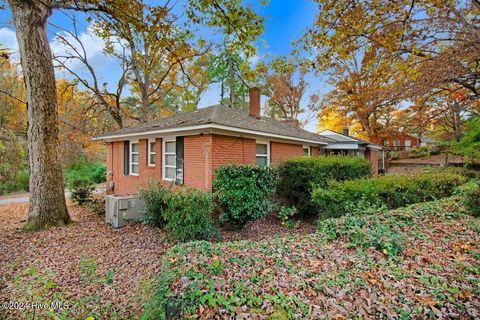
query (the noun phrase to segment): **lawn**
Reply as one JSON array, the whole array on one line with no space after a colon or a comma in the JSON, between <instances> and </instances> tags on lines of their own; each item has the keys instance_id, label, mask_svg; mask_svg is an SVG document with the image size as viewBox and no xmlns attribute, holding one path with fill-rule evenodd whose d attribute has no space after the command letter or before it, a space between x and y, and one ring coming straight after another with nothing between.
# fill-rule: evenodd
<instances>
[{"instance_id":1,"label":"lawn","mask_svg":"<svg viewBox=\"0 0 480 320\"><path fill-rule=\"evenodd\" d=\"M68 302L69 307L61 312L52 310L0 310L0 319L61 318L85 319L90 316L99 319L163 318L166 310L170 316L182 314L181 318L294 319L399 318L477 318L480 307L480 221L465 214L458 197L441 200L362 217L346 217L322 223L321 231L306 234L313 229L303 226L290 232L275 225L263 236L258 236L265 221L257 221L238 234L226 233L228 240L251 238L259 239L213 243L201 241L175 245L167 241L163 232L141 225L136 225L114 230L86 208L70 205L70 212L77 222L71 226L34 233L19 233L15 231L26 214L27 204L0 206L0 301Z\"/></svg>"}]
</instances>

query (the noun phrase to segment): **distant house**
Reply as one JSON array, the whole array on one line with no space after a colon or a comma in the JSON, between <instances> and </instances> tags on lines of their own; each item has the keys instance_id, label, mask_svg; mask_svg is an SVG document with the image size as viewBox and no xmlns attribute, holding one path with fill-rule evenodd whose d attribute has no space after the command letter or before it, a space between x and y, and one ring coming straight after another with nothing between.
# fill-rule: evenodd
<instances>
[{"instance_id":1,"label":"distant house","mask_svg":"<svg viewBox=\"0 0 480 320\"><path fill-rule=\"evenodd\" d=\"M250 92L249 111L218 105L178 114L158 121L121 129L98 136L95 140L103 140L107 145L107 192L122 195L137 193L139 187L146 185L149 180L156 180L166 185L172 183L211 191L214 172L217 167L231 163L237 164L262 165L276 164L284 160L303 155L310 156L320 155L329 143L338 144L336 140L301 129L295 120L279 121L266 117L260 116L260 90L254 87ZM372 166L375 174L378 170L378 161L373 153L375 149L365 148L365 156L374 159ZM364 151L363 144L358 149L360 153ZM372 154L368 156L369 149Z\"/></svg>"},{"instance_id":2,"label":"distant house","mask_svg":"<svg viewBox=\"0 0 480 320\"><path fill-rule=\"evenodd\" d=\"M318 134L333 141L322 148L323 153L327 155L331 154L338 155L359 156L368 159L372 164L372 171L375 175L378 172L384 172L385 168L385 153L382 147L368 141L356 138L349 135L349 131L346 127L341 134L331 130L324 130Z\"/></svg>"},{"instance_id":3,"label":"distant house","mask_svg":"<svg viewBox=\"0 0 480 320\"><path fill-rule=\"evenodd\" d=\"M398 132L398 133L390 135L386 138L383 139L383 145L386 149L396 151L402 151L411 149L420 146L420 139L416 137L407 134L403 132Z\"/></svg>"}]
</instances>

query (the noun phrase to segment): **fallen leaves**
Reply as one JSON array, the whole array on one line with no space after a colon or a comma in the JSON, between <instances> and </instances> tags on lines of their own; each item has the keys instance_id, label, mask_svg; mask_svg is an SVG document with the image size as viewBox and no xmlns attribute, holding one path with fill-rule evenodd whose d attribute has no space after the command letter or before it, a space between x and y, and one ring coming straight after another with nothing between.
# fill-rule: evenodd
<instances>
[{"instance_id":1,"label":"fallen leaves","mask_svg":"<svg viewBox=\"0 0 480 320\"><path fill-rule=\"evenodd\" d=\"M185 281L181 287L175 284L171 288L173 296L191 296L197 289L212 297L216 307L203 305L217 319L263 319L274 314L275 307L281 305L293 319L348 319L360 316L364 318L400 318L406 316L412 318L471 318L480 307L478 283L480 249L478 220L458 213L459 207L452 199L396 210L394 214L400 222L395 224L396 230L405 234L404 251L393 257L388 257L375 248L353 248L346 237L329 242L324 241L323 235L318 234L287 236L254 241L243 241L208 245L204 244L189 244L177 246L172 255L177 256L179 252L183 256L170 266L168 270L178 270ZM220 256L222 261L222 270L212 283L213 271L201 267L201 274L186 278L182 271L182 266L193 259L200 261L212 259L212 252ZM231 311L221 303L233 303ZM189 308L198 308L193 299ZM201 319L207 319L203 312Z\"/></svg>"}]
</instances>

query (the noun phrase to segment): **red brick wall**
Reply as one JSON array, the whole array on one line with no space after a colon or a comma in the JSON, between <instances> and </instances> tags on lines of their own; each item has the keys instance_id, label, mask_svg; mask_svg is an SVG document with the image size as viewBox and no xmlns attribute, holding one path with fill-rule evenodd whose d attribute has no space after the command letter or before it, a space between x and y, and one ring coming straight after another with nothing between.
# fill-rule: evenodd
<instances>
[{"instance_id":1,"label":"red brick wall","mask_svg":"<svg viewBox=\"0 0 480 320\"><path fill-rule=\"evenodd\" d=\"M418 138L407 135L407 134L400 133L398 134L387 137L383 142L388 141L388 147L392 148L394 140L398 140L401 147L405 146L405 140L410 140L411 142L411 148L415 148L420 145L419 144L419 140Z\"/></svg>"},{"instance_id":2,"label":"red brick wall","mask_svg":"<svg viewBox=\"0 0 480 320\"><path fill-rule=\"evenodd\" d=\"M375 149L365 150L365 158L370 161L372 170L372 175L377 177L379 168L378 166L378 163L379 151Z\"/></svg>"},{"instance_id":3,"label":"red brick wall","mask_svg":"<svg viewBox=\"0 0 480 320\"><path fill-rule=\"evenodd\" d=\"M207 190L211 190L212 164L212 158L211 154L212 144L212 135L197 135L193 136L185 136L184 141L184 184L190 187Z\"/></svg>"},{"instance_id":4,"label":"red brick wall","mask_svg":"<svg viewBox=\"0 0 480 320\"><path fill-rule=\"evenodd\" d=\"M156 139L156 166L153 167L147 166L147 140L142 138L139 142L139 176L129 175L124 175L124 141L109 143L109 148L110 152L107 152L107 176L109 171L109 167L113 156L113 164L112 168L113 176L107 177L107 188L110 180L114 182L114 193L121 195L134 194L138 193L139 187L143 187L147 185L150 180L155 181L159 181L161 178L161 139ZM164 184L168 184L166 180Z\"/></svg>"},{"instance_id":5,"label":"red brick wall","mask_svg":"<svg viewBox=\"0 0 480 320\"><path fill-rule=\"evenodd\" d=\"M320 148L318 147L311 147L311 156L319 156L320 154Z\"/></svg>"},{"instance_id":6,"label":"red brick wall","mask_svg":"<svg viewBox=\"0 0 480 320\"><path fill-rule=\"evenodd\" d=\"M284 160L304 155L303 154L303 145L299 144L291 144L276 142L270 142L270 158L272 164L277 164Z\"/></svg>"},{"instance_id":7,"label":"red brick wall","mask_svg":"<svg viewBox=\"0 0 480 320\"><path fill-rule=\"evenodd\" d=\"M213 167L214 169L220 166L233 163L234 164L249 164L254 165L256 161L256 149L255 145L256 143L254 139L221 135L213 135Z\"/></svg>"},{"instance_id":8,"label":"red brick wall","mask_svg":"<svg viewBox=\"0 0 480 320\"><path fill-rule=\"evenodd\" d=\"M215 168L230 163L255 165L255 139L248 138L205 134L206 135L185 136L184 143L184 182L185 186L206 190L211 190L213 177ZM107 173L112 170L113 176L107 177L107 183L112 180L115 184L114 193L120 195L133 194L137 193L139 188L147 185L149 180L159 181L168 186L170 182L162 180L162 149L162 139L156 139L156 167L147 166L147 140L142 138L139 142L139 176L124 175L124 141L108 143L107 160ZM271 164L276 164L283 160L303 155L302 144L291 144L275 142L271 142L270 147ZM318 154L319 148L312 147L312 155Z\"/></svg>"}]
</instances>

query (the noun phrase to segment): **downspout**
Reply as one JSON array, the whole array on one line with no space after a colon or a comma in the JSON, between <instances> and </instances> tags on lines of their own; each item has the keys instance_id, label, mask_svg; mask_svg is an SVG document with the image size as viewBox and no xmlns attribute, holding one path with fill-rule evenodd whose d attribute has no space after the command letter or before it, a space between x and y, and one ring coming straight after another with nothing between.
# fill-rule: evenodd
<instances>
[{"instance_id":1,"label":"downspout","mask_svg":"<svg viewBox=\"0 0 480 320\"><path fill-rule=\"evenodd\" d=\"M114 151L113 144L115 143L111 142L111 149L110 166L110 171L108 174L110 177L108 184L110 184L106 187L108 187L109 191L113 193L114 192L113 171L114 173L113 162Z\"/></svg>"}]
</instances>

